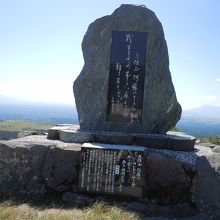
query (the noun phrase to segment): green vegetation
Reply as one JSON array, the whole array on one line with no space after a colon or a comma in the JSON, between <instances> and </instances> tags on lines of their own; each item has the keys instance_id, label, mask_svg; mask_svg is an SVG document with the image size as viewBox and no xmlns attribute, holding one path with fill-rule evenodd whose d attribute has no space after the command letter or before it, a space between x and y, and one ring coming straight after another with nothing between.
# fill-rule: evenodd
<instances>
[{"instance_id":1,"label":"green vegetation","mask_svg":"<svg viewBox=\"0 0 220 220\"><path fill-rule=\"evenodd\" d=\"M48 129L55 125L48 124L36 123L29 120L0 120L0 140L6 140L10 139L17 138L19 132L24 131L48 131Z\"/></svg>"},{"instance_id":2,"label":"green vegetation","mask_svg":"<svg viewBox=\"0 0 220 220\"><path fill-rule=\"evenodd\" d=\"M4 121L0 121L0 131L4 131L17 132L15 131L19 132L25 130L47 130L54 125L43 124L37 123L35 123L29 120L6 120Z\"/></svg>"},{"instance_id":3,"label":"green vegetation","mask_svg":"<svg viewBox=\"0 0 220 220\"><path fill-rule=\"evenodd\" d=\"M0 219L3 220L112 220L136 220L140 219L138 215L134 213L125 210L116 206L110 206L106 204L102 203L95 203L93 206L82 209L76 208L70 208L44 207L46 208L33 207L26 203L18 205L11 204L10 202L4 202L0 204Z\"/></svg>"},{"instance_id":4,"label":"green vegetation","mask_svg":"<svg viewBox=\"0 0 220 220\"><path fill-rule=\"evenodd\" d=\"M218 136L210 136L206 138L205 137L205 141L213 144L220 145L220 137Z\"/></svg>"}]
</instances>

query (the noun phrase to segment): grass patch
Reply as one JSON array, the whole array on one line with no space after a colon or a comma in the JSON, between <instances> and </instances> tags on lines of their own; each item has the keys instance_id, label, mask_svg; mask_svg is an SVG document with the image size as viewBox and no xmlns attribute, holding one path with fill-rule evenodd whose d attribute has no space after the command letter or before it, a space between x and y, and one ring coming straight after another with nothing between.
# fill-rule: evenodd
<instances>
[{"instance_id":1,"label":"grass patch","mask_svg":"<svg viewBox=\"0 0 220 220\"><path fill-rule=\"evenodd\" d=\"M140 219L139 215L128 211L116 206L111 206L106 204L102 202L93 204L91 207L87 207L83 209L75 208L65 208L59 207L61 208L55 207L44 208L32 207L29 203L19 204L14 204L8 200L4 202L0 203L0 220L120 220L138 220Z\"/></svg>"},{"instance_id":2,"label":"grass patch","mask_svg":"<svg viewBox=\"0 0 220 220\"><path fill-rule=\"evenodd\" d=\"M220 145L220 137L216 136L209 136L207 139L207 141L213 144Z\"/></svg>"},{"instance_id":3,"label":"grass patch","mask_svg":"<svg viewBox=\"0 0 220 220\"><path fill-rule=\"evenodd\" d=\"M206 138L202 138L202 141L209 143L215 144L216 145L220 145L220 136L209 136Z\"/></svg>"},{"instance_id":4,"label":"grass patch","mask_svg":"<svg viewBox=\"0 0 220 220\"><path fill-rule=\"evenodd\" d=\"M27 120L6 120L4 121L0 121L0 131L21 132L19 131L28 130L47 130L54 125L45 124L35 123L31 121Z\"/></svg>"}]
</instances>

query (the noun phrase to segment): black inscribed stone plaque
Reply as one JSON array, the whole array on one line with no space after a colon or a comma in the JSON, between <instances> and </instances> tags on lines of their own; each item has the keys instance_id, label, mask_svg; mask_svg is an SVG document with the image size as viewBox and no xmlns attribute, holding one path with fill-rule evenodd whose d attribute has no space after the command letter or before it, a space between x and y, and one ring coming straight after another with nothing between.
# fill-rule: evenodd
<instances>
[{"instance_id":1,"label":"black inscribed stone plaque","mask_svg":"<svg viewBox=\"0 0 220 220\"><path fill-rule=\"evenodd\" d=\"M148 32L116 31L113 31L112 34L111 55L109 77L108 99L107 116L107 121L137 123L141 123L142 119L143 105L144 87L146 58L147 42Z\"/></svg>"},{"instance_id":2,"label":"black inscribed stone plaque","mask_svg":"<svg viewBox=\"0 0 220 220\"><path fill-rule=\"evenodd\" d=\"M117 146L105 144L91 144L87 143L82 146L81 155L81 159L79 177L79 188L81 192L103 193L115 195L124 195L136 197L143 197L143 163L144 147L129 147L117 145Z\"/></svg>"}]
</instances>

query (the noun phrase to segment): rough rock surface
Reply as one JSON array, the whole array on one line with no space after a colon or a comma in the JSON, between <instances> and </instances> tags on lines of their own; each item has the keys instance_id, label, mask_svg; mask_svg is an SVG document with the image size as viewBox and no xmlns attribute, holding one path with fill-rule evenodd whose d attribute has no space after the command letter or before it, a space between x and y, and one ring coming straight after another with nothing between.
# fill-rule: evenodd
<instances>
[{"instance_id":1,"label":"rough rock surface","mask_svg":"<svg viewBox=\"0 0 220 220\"><path fill-rule=\"evenodd\" d=\"M206 156L200 157L198 161L196 166L197 174L195 178L195 182L193 196L193 200L197 208L200 212L208 214L211 217L208 219L220 219L220 153L213 153L211 154Z\"/></svg>"},{"instance_id":2,"label":"rough rock surface","mask_svg":"<svg viewBox=\"0 0 220 220\"><path fill-rule=\"evenodd\" d=\"M62 192L69 189L73 184L78 184L79 162L80 155L80 151L74 151L73 149L69 150L65 150L58 148L51 148L45 160L42 172L42 176L47 186L54 190L60 192L58 191Z\"/></svg>"},{"instance_id":3,"label":"rough rock surface","mask_svg":"<svg viewBox=\"0 0 220 220\"><path fill-rule=\"evenodd\" d=\"M80 74L74 83L73 87L80 125L80 129L94 131L94 130L109 131L134 132L139 133L165 133L177 123L181 115L181 107L177 101L176 96L169 69L169 63L168 52L162 26L154 13L145 7L132 5L121 5L112 15L106 16L99 19L90 24L82 43L82 47L85 64ZM145 81L144 89L143 112L142 123L127 123L106 121L107 103L108 87L111 47L111 38L112 30L117 31L129 31L148 32L148 41L146 58Z\"/></svg>"},{"instance_id":4,"label":"rough rock surface","mask_svg":"<svg viewBox=\"0 0 220 220\"><path fill-rule=\"evenodd\" d=\"M8 141L0 141L0 196L21 194L26 195L34 195L38 196L43 195L48 191L48 187L56 191L66 190L71 189L74 183L74 177L79 174L77 172L73 173L75 170L75 164L79 163L79 159L80 145L63 143L59 141L51 141L46 139L46 136L36 135L32 136L29 136ZM44 180L48 177L48 181Z\"/></svg>"},{"instance_id":5,"label":"rough rock surface","mask_svg":"<svg viewBox=\"0 0 220 220\"><path fill-rule=\"evenodd\" d=\"M188 172L184 169L184 165L180 162L176 160L169 159L164 155L160 153L148 153L145 158L146 163L145 166L145 178L146 180L145 185L146 187L145 192L148 198L157 198L160 202L165 203L179 202L190 201L193 176L194 178L195 172L192 167L186 170L190 171Z\"/></svg>"},{"instance_id":6,"label":"rough rock surface","mask_svg":"<svg viewBox=\"0 0 220 220\"><path fill-rule=\"evenodd\" d=\"M127 145L131 145L144 146L148 148L161 149L168 149L180 151L190 151L194 150L194 146L196 141L195 137L179 132L169 132L165 135L166 134L142 134L136 133L114 132L109 132L103 131L95 132L78 130L78 128L74 125L70 125L66 126L56 126L49 129L48 133L47 138L51 140L59 140L68 143L81 143L94 142L110 144Z\"/></svg>"},{"instance_id":7,"label":"rough rock surface","mask_svg":"<svg viewBox=\"0 0 220 220\"><path fill-rule=\"evenodd\" d=\"M28 144L24 142L20 142L6 141L1 141L0 144L0 195L26 194L32 194L41 195L45 193L46 189L45 185L41 177L41 172L42 166L47 155L49 150L49 146L42 143L35 143L37 144L32 143Z\"/></svg>"}]
</instances>

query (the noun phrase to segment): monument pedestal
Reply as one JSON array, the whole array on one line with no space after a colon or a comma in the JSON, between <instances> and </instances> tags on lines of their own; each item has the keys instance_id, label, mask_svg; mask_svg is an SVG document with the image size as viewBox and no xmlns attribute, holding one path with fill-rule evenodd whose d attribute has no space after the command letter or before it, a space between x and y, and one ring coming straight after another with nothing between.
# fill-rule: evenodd
<instances>
[{"instance_id":1,"label":"monument pedestal","mask_svg":"<svg viewBox=\"0 0 220 220\"><path fill-rule=\"evenodd\" d=\"M49 129L47 139L56 139L68 143L82 143L80 161L79 180L78 187L79 191L91 193L125 196L143 198L146 188L150 193L154 193L154 188L146 182L145 178L149 173L149 168L147 163L152 164L153 169L157 169L153 166L158 163L164 164L167 166L171 163L184 174L180 164L175 164L178 162L171 162L170 158L166 158L160 153L154 153L152 158L152 153L150 148L159 149L167 149L174 153L180 154L181 151L193 151L196 140L196 138L179 132L169 132L166 134L152 134L130 133L121 132L91 131L86 131L80 130L78 126L74 125L61 124ZM189 152L181 152L184 154ZM145 170L148 166L148 171ZM156 161L154 157L156 154Z\"/></svg>"},{"instance_id":2,"label":"monument pedestal","mask_svg":"<svg viewBox=\"0 0 220 220\"><path fill-rule=\"evenodd\" d=\"M120 132L90 131L84 131L79 129L78 126L72 125L59 125L49 129L48 134L48 139L56 139L68 143L77 143L96 142L110 144L115 144L143 146L145 147L157 149L166 149L182 151L189 151L194 150L194 146L196 141L196 138L192 136L186 135L180 132L169 132L166 134L150 134L128 133Z\"/></svg>"}]
</instances>

